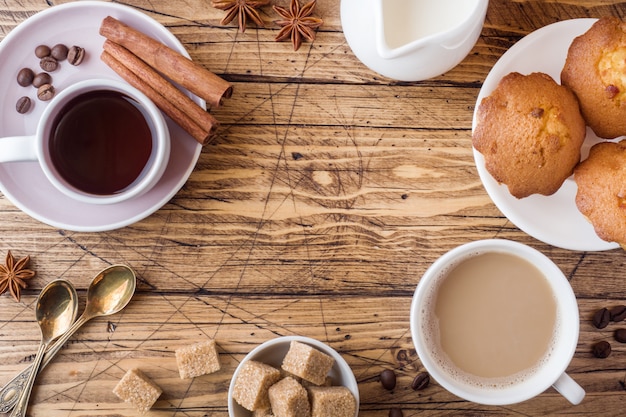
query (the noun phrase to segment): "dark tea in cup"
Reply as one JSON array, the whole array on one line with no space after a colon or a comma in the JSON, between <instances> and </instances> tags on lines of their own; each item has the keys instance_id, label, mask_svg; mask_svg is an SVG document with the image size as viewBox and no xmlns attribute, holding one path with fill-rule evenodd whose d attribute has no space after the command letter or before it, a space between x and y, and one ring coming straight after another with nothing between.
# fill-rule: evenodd
<instances>
[{"instance_id":1,"label":"dark tea in cup","mask_svg":"<svg viewBox=\"0 0 626 417\"><path fill-rule=\"evenodd\" d=\"M77 96L68 101L56 115L50 133L49 145L50 158L59 175L71 186L85 193L99 195L113 195L124 191L142 176L152 154L154 130L142 106L135 100L122 92L109 90L92 90Z\"/></svg>"},{"instance_id":2,"label":"dark tea in cup","mask_svg":"<svg viewBox=\"0 0 626 417\"><path fill-rule=\"evenodd\" d=\"M57 190L76 201L88 204L117 204L148 192L159 182L168 165L171 145L169 129L163 114L147 96L127 83L109 79L91 79L77 82L62 89L46 106L40 118L34 135L2 138L0 142L0 162L37 161L45 176Z\"/></svg>"}]
</instances>

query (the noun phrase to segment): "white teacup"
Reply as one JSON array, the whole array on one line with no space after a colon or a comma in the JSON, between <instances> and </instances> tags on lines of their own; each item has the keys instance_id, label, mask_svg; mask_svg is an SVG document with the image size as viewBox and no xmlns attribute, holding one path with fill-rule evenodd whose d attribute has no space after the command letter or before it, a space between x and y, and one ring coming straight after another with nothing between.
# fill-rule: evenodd
<instances>
[{"instance_id":1,"label":"white teacup","mask_svg":"<svg viewBox=\"0 0 626 417\"><path fill-rule=\"evenodd\" d=\"M0 138L0 164L22 161L38 161L48 180L62 193L78 201L90 204L112 204L121 202L145 193L159 181L168 163L170 152L170 139L168 127L161 112L151 100L138 90L123 82L107 79L93 79L75 83L59 92L46 106L39 121L35 135L28 136ZM112 118L99 119L101 115L117 115ZM83 121L91 120L90 124Z\"/></svg>"},{"instance_id":2,"label":"white teacup","mask_svg":"<svg viewBox=\"0 0 626 417\"><path fill-rule=\"evenodd\" d=\"M461 398L481 404L502 405L517 403L536 396L552 386L573 404L580 404L586 393L565 371L573 356L577 345L579 332L579 313L576 298L568 281L558 266L540 252L528 246L512 241L495 239L472 242L458 247L445 254L431 265L422 277L416 289L411 307L410 324L413 342L424 367L441 386ZM445 304L451 288L450 282L445 286L446 279L466 280L472 274L458 265L468 265L467 260L475 259L474 265L479 265L475 271L479 271L489 258L484 254L500 256L507 267L510 260L515 259L537 272L537 279L545 278L544 288L551 298L549 303L554 314L554 327L542 357L531 367L524 371L507 376L495 378L480 376L461 368L458 353L465 354L464 350L450 354L445 353L442 344L450 327L446 330L445 308L438 303ZM462 302L480 298L477 294L486 294L485 285L475 294L471 291L460 292ZM473 320L469 314L461 319L462 325L471 326L468 321ZM469 349L469 343L482 343L482 341L468 340L462 349ZM497 340L510 346L507 338ZM542 309L543 305L535 305L534 310ZM532 347L544 349L544 345ZM456 360L450 358L457 354ZM535 298L529 295L528 300Z\"/></svg>"}]
</instances>

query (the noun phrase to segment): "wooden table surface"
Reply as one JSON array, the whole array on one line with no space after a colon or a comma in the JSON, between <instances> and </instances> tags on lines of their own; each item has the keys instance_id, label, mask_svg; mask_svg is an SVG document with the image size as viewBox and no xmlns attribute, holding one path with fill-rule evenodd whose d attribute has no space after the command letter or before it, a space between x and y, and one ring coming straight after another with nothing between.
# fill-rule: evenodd
<instances>
[{"instance_id":1,"label":"wooden table surface","mask_svg":"<svg viewBox=\"0 0 626 417\"><path fill-rule=\"evenodd\" d=\"M128 263L138 274L138 292L124 311L108 318L95 319L82 328L38 378L29 409L33 417L137 415L111 391L128 368L139 367L165 391L147 416L227 416L227 389L238 362L258 344L281 335L302 335L322 340L341 353L351 366L359 384L361 417L387 416L391 407L403 408L405 415L623 415L626 408L626 347L611 340L614 326L601 331L591 326L590 318L598 308L626 302L623 251L579 252L555 248L522 232L495 207L480 182L472 155L471 123L477 95L490 69L508 48L532 31L564 19L626 14L626 2L587 0L555 1L491 0L482 34L471 54L457 68L427 82L399 83L374 73L357 60L342 34L339 0L319 0L315 14L325 20L313 44L307 42L295 53L288 42L274 43L276 14L266 6L261 14L267 28L250 27L242 34L233 26L219 26L223 12L211 7L209 0L131 0L119 2L143 12L168 28L185 46L194 60L234 84L234 96L212 112L221 123L216 141L205 147L189 180L173 199L148 218L121 229L104 232L73 232L48 226L19 211L5 196L0 197L0 260L9 249L18 257L30 255L37 274L17 304L7 293L0 297L0 384L32 362L40 336L32 309L40 288L53 279L64 278L74 282L83 304L90 277L109 264ZM583 403L574 407L552 389L524 403L503 407L479 405L459 399L434 382L424 391L414 392L409 385L422 366L414 350L409 329L409 308L415 287L426 268L445 252L468 241L501 237L528 244L552 258L570 280L580 306L581 339L567 372L588 391ZM217 340L222 367L218 373L189 380L180 380L173 351L207 337ZM31 15L65 1L38 0L0 1L0 40ZM395 369L399 383L393 392L384 391L377 378L383 369ZM592 345L600 340L612 341L613 355L599 360L591 354Z\"/></svg>"}]
</instances>

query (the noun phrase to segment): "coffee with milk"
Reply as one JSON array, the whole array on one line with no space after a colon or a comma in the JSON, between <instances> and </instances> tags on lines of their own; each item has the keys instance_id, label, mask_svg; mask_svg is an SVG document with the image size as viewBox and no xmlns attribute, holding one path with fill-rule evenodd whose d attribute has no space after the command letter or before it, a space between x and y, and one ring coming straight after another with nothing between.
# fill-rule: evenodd
<instances>
[{"instance_id":1,"label":"coffee with milk","mask_svg":"<svg viewBox=\"0 0 626 417\"><path fill-rule=\"evenodd\" d=\"M425 334L438 344L441 353L436 359L441 365L471 384L493 386L513 384L516 379L532 372L550 352L558 321L555 295L542 272L529 262L515 255L504 253L491 252L464 259L440 276L434 295L427 310L435 319L426 321L432 324Z\"/></svg>"}]
</instances>

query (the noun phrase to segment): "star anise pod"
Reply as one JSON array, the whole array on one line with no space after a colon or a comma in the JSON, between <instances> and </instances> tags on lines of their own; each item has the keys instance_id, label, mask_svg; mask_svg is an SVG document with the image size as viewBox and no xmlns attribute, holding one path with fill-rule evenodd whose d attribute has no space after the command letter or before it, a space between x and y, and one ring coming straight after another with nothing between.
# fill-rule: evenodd
<instances>
[{"instance_id":1,"label":"star anise pod","mask_svg":"<svg viewBox=\"0 0 626 417\"><path fill-rule=\"evenodd\" d=\"M226 16L221 20L220 24L225 25L231 22L237 16L239 28L242 33L245 32L246 24L248 18L255 22L259 26L263 27L264 23L259 14L256 8L264 6L269 4L271 0L212 0L212 6L227 12Z\"/></svg>"},{"instance_id":2,"label":"star anise pod","mask_svg":"<svg viewBox=\"0 0 626 417\"><path fill-rule=\"evenodd\" d=\"M322 19L311 16L316 5L316 0L313 0L301 7L298 0L291 0L290 6L289 10L279 6L274 5L273 8L284 20L278 20L275 23L282 27L274 41L281 41L290 37L295 51L299 49L303 37L313 43L316 35L315 29L319 28L323 23Z\"/></svg>"},{"instance_id":3,"label":"star anise pod","mask_svg":"<svg viewBox=\"0 0 626 417\"><path fill-rule=\"evenodd\" d=\"M2 294L8 290L16 301L20 301L21 290L26 288L27 286L25 281L35 276L35 272L29 269L26 269L30 260L30 256L27 256L21 259L16 262L10 250L9 250L6 256L5 265L0 265L0 294Z\"/></svg>"}]
</instances>

